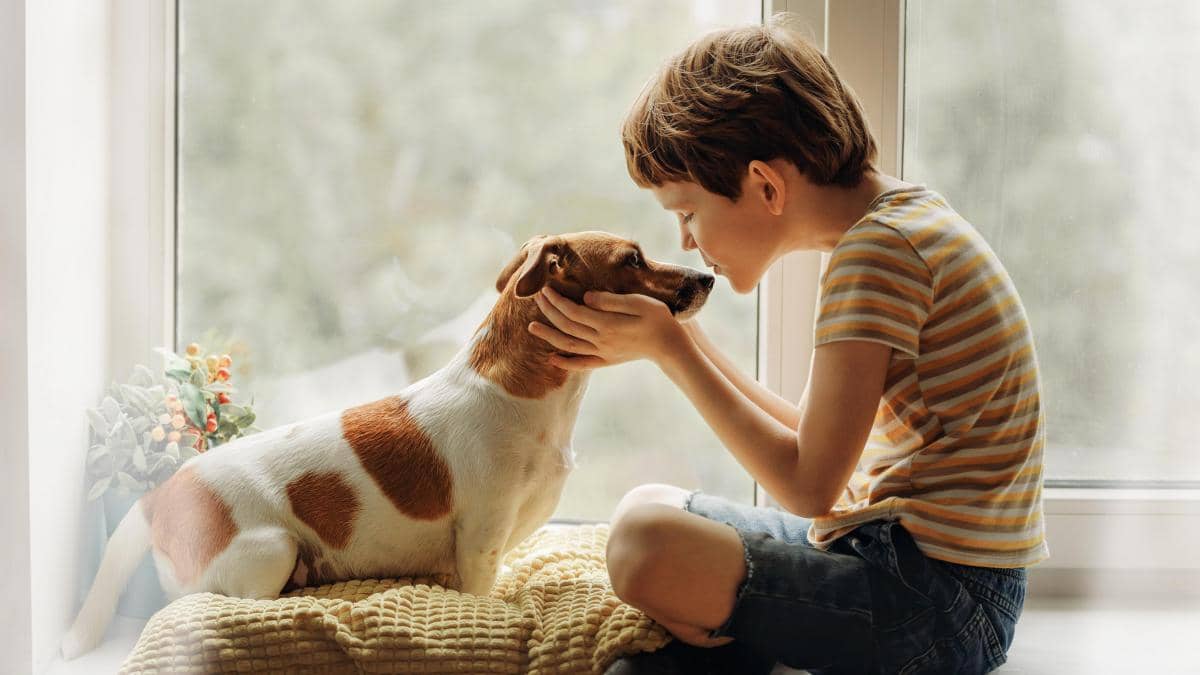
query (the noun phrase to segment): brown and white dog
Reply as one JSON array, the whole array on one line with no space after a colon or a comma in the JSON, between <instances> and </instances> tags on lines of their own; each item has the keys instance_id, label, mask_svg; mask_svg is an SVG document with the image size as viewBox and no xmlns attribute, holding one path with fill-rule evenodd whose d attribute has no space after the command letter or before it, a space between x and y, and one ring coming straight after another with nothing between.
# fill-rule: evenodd
<instances>
[{"instance_id":1,"label":"brown and white dog","mask_svg":"<svg viewBox=\"0 0 1200 675\"><path fill-rule=\"evenodd\" d=\"M187 461L174 476L140 499L116 528L82 609L61 645L68 659L93 648L102 638L126 582L149 548L163 588L171 599L199 591L249 598L275 598L285 589L355 578L382 578L445 574L460 591L486 595L494 582L502 556L549 519L557 506L567 473L573 466L572 434L588 375L561 370L546 363L554 347L526 332L530 321L545 319L531 297L546 284L579 303L586 289L645 294L664 302L681 321L701 309L713 285L713 276L693 269L647 260L634 242L600 231L531 238L500 274L496 286L501 295L490 314L449 364L391 397L240 438Z\"/></svg>"}]
</instances>

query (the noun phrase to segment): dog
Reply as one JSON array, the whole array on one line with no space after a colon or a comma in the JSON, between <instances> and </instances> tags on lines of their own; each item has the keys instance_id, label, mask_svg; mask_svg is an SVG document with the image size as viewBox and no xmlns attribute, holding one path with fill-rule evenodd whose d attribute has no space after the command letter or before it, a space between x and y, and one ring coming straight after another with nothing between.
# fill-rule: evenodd
<instances>
[{"instance_id":1,"label":"dog","mask_svg":"<svg viewBox=\"0 0 1200 675\"><path fill-rule=\"evenodd\" d=\"M567 474L574 465L573 430L588 377L587 372L567 372L546 362L554 347L526 331L532 320L547 321L531 297L547 285L578 303L586 290L645 294L666 304L679 321L699 312L713 286L714 276L691 268L648 260L635 242L602 231L531 238L502 270L495 285L501 297L467 343L446 366L389 397L237 439L188 460L169 479L139 499L115 529L87 597L60 647L68 660L93 648L102 638L126 582L148 549L168 599L203 591L253 599L274 598L286 590L350 579L446 575L449 588L484 596L494 583L502 556L548 520L557 506Z\"/></svg>"}]
</instances>

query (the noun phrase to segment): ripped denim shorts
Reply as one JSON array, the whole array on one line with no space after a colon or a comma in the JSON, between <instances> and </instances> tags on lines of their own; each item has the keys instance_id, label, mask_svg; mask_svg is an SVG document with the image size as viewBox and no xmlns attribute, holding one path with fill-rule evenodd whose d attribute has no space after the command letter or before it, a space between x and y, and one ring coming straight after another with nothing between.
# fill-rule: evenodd
<instances>
[{"instance_id":1,"label":"ripped denim shorts","mask_svg":"<svg viewBox=\"0 0 1200 675\"><path fill-rule=\"evenodd\" d=\"M688 497L685 510L734 527L744 546L748 574L737 589L734 607L727 621L710 633L714 637L730 636L758 654L788 666L814 673L985 673L1004 664L1024 602L1027 575L1025 568L990 568L956 564L927 557L919 551L910 533L897 521L868 521L835 541L827 551L814 548L806 536L811 520L773 508L755 507L696 491Z\"/></svg>"}]
</instances>

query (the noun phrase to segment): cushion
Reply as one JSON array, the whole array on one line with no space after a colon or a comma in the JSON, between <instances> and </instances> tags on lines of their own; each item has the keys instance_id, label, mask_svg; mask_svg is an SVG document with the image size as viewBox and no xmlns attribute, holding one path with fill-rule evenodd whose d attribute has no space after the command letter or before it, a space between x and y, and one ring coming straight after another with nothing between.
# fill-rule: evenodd
<instances>
[{"instance_id":1,"label":"cushion","mask_svg":"<svg viewBox=\"0 0 1200 675\"><path fill-rule=\"evenodd\" d=\"M444 577L357 580L295 590L273 600L249 600L208 593L187 595L167 605L150 619L120 673L197 672L602 673L619 656L662 648L671 636L639 610L621 602L612 591L604 563L609 525L543 526L505 556L504 564L489 597L467 595L443 587Z\"/></svg>"}]
</instances>

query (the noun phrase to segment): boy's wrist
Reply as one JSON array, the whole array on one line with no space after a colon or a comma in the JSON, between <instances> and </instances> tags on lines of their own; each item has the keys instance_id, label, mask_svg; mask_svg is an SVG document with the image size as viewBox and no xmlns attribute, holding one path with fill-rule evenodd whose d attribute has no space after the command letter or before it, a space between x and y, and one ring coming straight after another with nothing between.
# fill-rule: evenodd
<instances>
[{"instance_id":1,"label":"boy's wrist","mask_svg":"<svg viewBox=\"0 0 1200 675\"><path fill-rule=\"evenodd\" d=\"M678 328L667 342L664 349L655 360L660 369L670 377L681 368L686 366L687 362L696 358L699 353L699 349L686 324L678 324Z\"/></svg>"}]
</instances>

